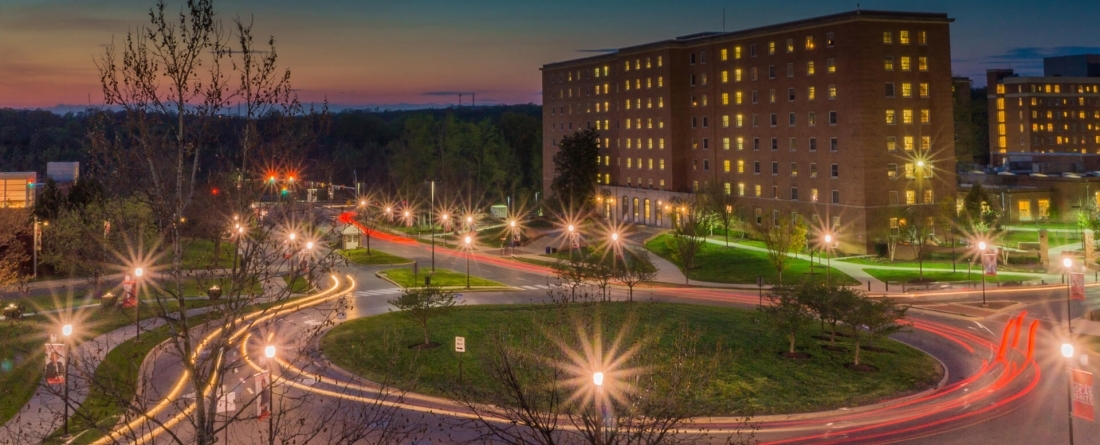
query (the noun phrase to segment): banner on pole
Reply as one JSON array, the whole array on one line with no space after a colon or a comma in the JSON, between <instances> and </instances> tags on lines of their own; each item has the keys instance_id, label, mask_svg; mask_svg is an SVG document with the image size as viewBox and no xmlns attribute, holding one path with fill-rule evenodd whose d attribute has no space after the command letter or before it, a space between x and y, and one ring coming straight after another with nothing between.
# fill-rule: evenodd
<instances>
[{"instance_id":1,"label":"banner on pole","mask_svg":"<svg viewBox=\"0 0 1100 445\"><path fill-rule=\"evenodd\" d=\"M65 369L65 365L67 358L65 352L65 344L45 343L46 353L45 376L47 384L54 385L60 385L65 383L66 376Z\"/></svg>"},{"instance_id":2,"label":"banner on pole","mask_svg":"<svg viewBox=\"0 0 1100 445\"><path fill-rule=\"evenodd\" d=\"M991 276L997 276L997 261L995 253L990 253L988 254L982 254L982 261L983 271L984 275Z\"/></svg>"},{"instance_id":3,"label":"banner on pole","mask_svg":"<svg viewBox=\"0 0 1100 445\"><path fill-rule=\"evenodd\" d=\"M255 389L257 396L256 403L258 420L264 420L271 415L271 400L270 375L269 371L265 370L254 375Z\"/></svg>"},{"instance_id":4,"label":"banner on pole","mask_svg":"<svg viewBox=\"0 0 1100 445\"><path fill-rule=\"evenodd\" d=\"M1093 384L1092 374L1086 371L1075 369L1071 372L1072 392L1073 397L1072 404L1072 412L1073 416L1090 421L1094 421L1094 415Z\"/></svg>"},{"instance_id":5,"label":"banner on pole","mask_svg":"<svg viewBox=\"0 0 1100 445\"><path fill-rule=\"evenodd\" d=\"M1084 287L1085 278L1083 272L1070 272L1069 276L1070 298L1076 300L1085 300L1085 285Z\"/></svg>"}]
</instances>

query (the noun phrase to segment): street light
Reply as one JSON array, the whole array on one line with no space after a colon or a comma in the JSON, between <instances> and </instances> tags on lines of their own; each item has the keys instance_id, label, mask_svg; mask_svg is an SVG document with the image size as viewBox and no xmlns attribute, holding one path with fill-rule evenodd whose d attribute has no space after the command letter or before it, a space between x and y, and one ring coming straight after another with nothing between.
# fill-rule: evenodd
<instances>
[{"instance_id":1,"label":"street light","mask_svg":"<svg viewBox=\"0 0 1100 445\"><path fill-rule=\"evenodd\" d=\"M516 229L516 222L514 219L509 222L510 228L510 238L509 242L512 250L512 255L515 255L514 247L515 249Z\"/></svg>"},{"instance_id":2,"label":"street light","mask_svg":"<svg viewBox=\"0 0 1100 445\"><path fill-rule=\"evenodd\" d=\"M596 424L596 434L598 443L603 443L603 434L601 431L601 426L606 422L601 403L603 389L604 375L602 372L594 372L592 378L597 391L594 394L594 403L596 411L596 416L600 416Z\"/></svg>"},{"instance_id":3,"label":"street light","mask_svg":"<svg viewBox=\"0 0 1100 445\"><path fill-rule=\"evenodd\" d=\"M1070 359L1074 356L1074 346L1068 342L1061 345L1061 353L1066 360L1065 364L1067 383L1067 407L1068 431L1069 442L1071 445L1074 443L1073 428L1073 388L1072 371Z\"/></svg>"},{"instance_id":4,"label":"street light","mask_svg":"<svg viewBox=\"0 0 1100 445\"><path fill-rule=\"evenodd\" d=\"M268 388L269 398L267 402L269 404L268 409L268 417L269 435L271 439L271 443L274 443L274 431L273 427L274 409L273 371L274 367L272 366L276 352L275 346L269 344L264 349L264 354L267 360L268 370Z\"/></svg>"},{"instance_id":5,"label":"street light","mask_svg":"<svg viewBox=\"0 0 1100 445\"><path fill-rule=\"evenodd\" d=\"M824 239L826 245L827 263L827 284L831 284L831 256L832 238L831 234L825 234Z\"/></svg>"},{"instance_id":6,"label":"street light","mask_svg":"<svg viewBox=\"0 0 1100 445\"><path fill-rule=\"evenodd\" d=\"M1071 316L1071 306L1072 288L1071 282L1072 280L1070 274L1073 264L1073 260L1069 257L1064 257L1062 262L1065 269L1066 277L1067 294L1066 301L1066 324L1068 333L1072 335ZM1064 348L1067 345L1063 345Z\"/></svg>"},{"instance_id":7,"label":"street light","mask_svg":"<svg viewBox=\"0 0 1100 445\"><path fill-rule=\"evenodd\" d=\"M466 259L466 288L469 289L470 287L470 272L469 267L471 244L472 240L471 236L467 235L464 239L465 244L467 252Z\"/></svg>"},{"instance_id":8,"label":"street light","mask_svg":"<svg viewBox=\"0 0 1100 445\"><path fill-rule=\"evenodd\" d=\"M569 246L570 244L569 251L570 261L574 260L573 259L573 246L575 238L575 226L571 224L567 227L569 235Z\"/></svg>"},{"instance_id":9,"label":"street light","mask_svg":"<svg viewBox=\"0 0 1100 445\"><path fill-rule=\"evenodd\" d=\"M140 280L143 273L143 268L139 267L134 270L135 277L137 278L133 291L135 314L135 343L140 343L140 334L139 313L140 303L139 296Z\"/></svg>"},{"instance_id":10,"label":"street light","mask_svg":"<svg viewBox=\"0 0 1100 445\"><path fill-rule=\"evenodd\" d=\"M987 305L986 300L986 293L985 276L986 272L985 267L984 253L987 246L987 244L983 241L979 242L978 246L980 253L980 263L982 266L982 270L981 274L982 278L982 306L984 307Z\"/></svg>"},{"instance_id":11,"label":"street light","mask_svg":"<svg viewBox=\"0 0 1100 445\"><path fill-rule=\"evenodd\" d=\"M71 324L65 324L62 329L62 333L65 339L66 348L65 357L65 365L63 383L64 381L64 433L62 438L67 440L72 438L69 432L69 421L68 423L69 413L68 409L69 405L69 387L68 383L69 369L69 363L71 360L71 346L70 337L73 331L73 328Z\"/></svg>"}]
</instances>

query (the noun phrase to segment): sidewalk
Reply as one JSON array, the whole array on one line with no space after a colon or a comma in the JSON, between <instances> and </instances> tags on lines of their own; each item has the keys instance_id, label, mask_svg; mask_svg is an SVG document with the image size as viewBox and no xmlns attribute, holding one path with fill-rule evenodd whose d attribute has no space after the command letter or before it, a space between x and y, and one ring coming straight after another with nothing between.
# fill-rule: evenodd
<instances>
[{"instance_id":1,"label":"sidewalk","mask_svg":"<svg viewBox=\"0 0 1100 445\"><path fill-rule=\"evenodd\" d=\"M62 427L63 423L62 415L64 404L59 388L48 387L44 380L37 383L38 388L30 399L14 417L0 427L0 444L40 443L48 435ZM75 367L69 372L75 373L81 370L96 369L110 351L120 344L133 338L136 334L134 325L128 325L86 340L72 349L71 357L82 364L79 368ZM88 393L88 388L76 386L84 377L76 377L70 382L69 393L70 405L79 407ZM263 286L265 296L258 299L257 303L269 299L268 295L276 295L286 289L286 283L279 277L264 281ZM141 332L146 332L164 325L165 321L158 318L146 318L137 323ZM216 305L186 310L187 317L199 315L214 310ZM88 305L81 308L88 308L99 305Z\"/></svg>"}]
</instances>

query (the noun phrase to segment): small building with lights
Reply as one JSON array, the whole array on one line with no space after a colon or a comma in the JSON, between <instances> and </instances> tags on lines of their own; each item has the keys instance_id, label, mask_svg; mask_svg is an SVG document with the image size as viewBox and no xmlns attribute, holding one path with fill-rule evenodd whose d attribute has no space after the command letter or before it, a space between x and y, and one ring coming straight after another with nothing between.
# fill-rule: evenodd
<instances>
[{"instance_id":1,"label":"small building with lights","mask_svg":"<svg viewBox=\"0 0 1100 445\"><path fill-rule=\"evenodd\" d=\"M37 172L0 172L0 208L30 208L34 206L35 202L37 183Z\"/></svg>"}]
</instances>

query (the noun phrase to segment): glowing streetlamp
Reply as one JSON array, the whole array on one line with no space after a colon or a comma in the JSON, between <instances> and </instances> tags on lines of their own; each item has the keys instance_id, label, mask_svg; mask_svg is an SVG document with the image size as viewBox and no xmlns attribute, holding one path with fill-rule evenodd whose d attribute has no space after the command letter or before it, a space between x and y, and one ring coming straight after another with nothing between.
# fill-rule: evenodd
<instances>
[{"instance_id":1,"label":"glowing streetlamp","mask_svg":"<svg viewBox=\"0 0 1100 445\"><path fill-rule=\"evenodd\" d=\"M512 252L513 257L515 254L516 240L518 236L517 229L517 225L514 219L509 222L510 229L509 232L509 241Z\"/></svg>"},{"instance_id":2,"label":"glowing streetlamp","mask_svg":"<svg viewBox=\"0 0 1100 445\"><path fill-rule=\"evenodd\" d=\"M983 307L987 305L986 301L985 266L985 262L984 258L985 252L987 245L984 241L978 242L978 248L981 256L980 257L982 266L982 270L981 274L982 278L982 305Z\"/></svg>"},{"instance_id":3,"label":"glowing streetlamp","mask_svg":"<svg viewBox=\"0 0 1100 445\"><path fill-rule=\"evenodd\" d=\"M65 357L64 374L63 380L64 384L64 433L62 438L67 440L73 438L69 432L69 413L68 409L69 405L69 387L68 383L69 369L69 364L71 360L71 344L70 337L73 331L72 324L65 324L62 329L63 334L66 347Z\"/></svg>"},{"instance_id":4,"label":"glowing streetlamp","mask_svg":"<svg viewBox=\"0 0 1100 445\"><path fill-rule=\"evenodd\" d=\"M1061 344L1061 353L1066 360L1065 364L1067 383L1067 405L1068 431L1069 443L1072 445L1074 442L1073 427L1073 390L1072 365L1069 359L1073 358L1075 353L1073 344L1068 343Z\"/></svg>"},{"instance_id":5,"label":"glowing streetlamp","mask_svg":"<svg viewBox=\"0 0 1100 445\"><path fill-rule=\"evenodd\" d=\"M311 240L310 242L307 242L306 247L307 250L312 250L313 246L314 248L314 244Z\"/></svg>"},{"instance_id":6,"label":"glowing streetlamp","mask_svg":"<svg viewBox=\"0 0 1100 445\"><path fill-rule=\"evenodd\" d=\"M139 298L140 280L143 274L143 268L137 267L134 272L136 278L136 282L134 286L133 292L135 315L135 343L140 343L140 331L139 314L140 302Z\"/></svg>"},{"instance_id":7,"label":"glowing streetlamp","mask_svg":"<svg viewBox=\"0 0 1100 445\"><path fill-rule=\"evenodd\" d=\"M603 383L604 379L604 374L601 372L595 372L593 375L593 382L597 387L598 388L602 388Z\"/></svg>"},{"instance_id":8,"label":"glowing streetlamp","mask_svg":"<svg viewBox=\"0 0 1100 445\"><path fill-rule=\"evenodd\" d=\"M469 270L470 258L471 244L472 240L471 236L467 235L464 239L464 241L467 253L466 260L466 288L469 289L470 287L470 268Z\"/></svg>"},{"instance_id":9,"label":"glowing streetlamp","mask_svg":"<svg viewBox=\"0 0 1100 445\"><path fill-rule=\"evenodd\" d=\"M276 354L276 346L268 344L264 349L264 354L267 360L268 372L268 386L269 400L266 402L269 404L268 409L269 413L268 418L269 433L270 437L274 438L273 420L274 416L274 400L273 380L274 358ZM275 443L273 439L271 443Z\"/></svg>"},{"instance_id":10,"label":"glowing streetlamp","mask_svg":"<svg viewBox=\"0 0 1100 445\"><path fill-rule=\"evenodd\" d=\"M824 237L825 244L827 257L827 284L831 284L831 255L832 241L833 239L831 235L827 233Z\"/></svg>"}]
</instances>

